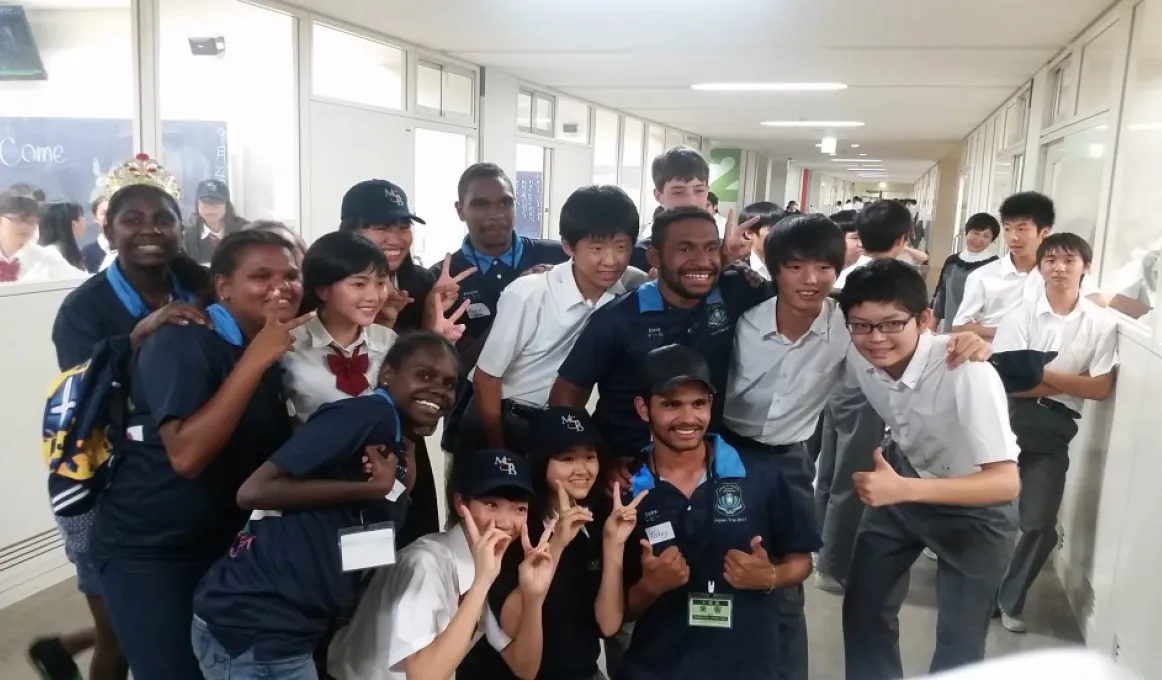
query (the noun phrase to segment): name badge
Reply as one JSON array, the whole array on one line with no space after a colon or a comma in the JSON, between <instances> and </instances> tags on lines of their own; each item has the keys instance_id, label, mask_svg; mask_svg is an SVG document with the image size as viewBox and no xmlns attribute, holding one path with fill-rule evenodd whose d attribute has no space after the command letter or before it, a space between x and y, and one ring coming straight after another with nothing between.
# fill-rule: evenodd
<instances>
[{"instance_id":1,"label":"name badge","mask_svg":"<svg viewBox=\"0 0 1162 680\"><path fill-rule=\"evenodd\" d=\"M468 317L471 319L485 318L491 316L491 312L486 304L477 302L470 305L467 310Z\"/></svg>"},{"instance_id":2,"label":"name badge","mask_svg":"<svg viewBox=\"0 0 1162 680\"><path fill-rule=\"evenodd\" d=\"M648 540L651 545L656 545L663 542L675 539L675 534L671 522L668 521L661 524L646 528L645 532Z\"/></svg>"},{"instance_id":3,"label":"name badge","mask_svg":"<svg viewBox=\"0 0 1162 680\"><path fill-rule=\"evenodd\" d=\"M359 571L394 564L396 560L395 551L395 531L393 522L386 522L365 527L354 527L339 531L339 545L341 556L342 572Z\"/></svg>"},{"instance_id":4,"label":"name badge","mask_svg":"<svg viewBox=\"0 0 1162 680\"><path fill-rule=\"evenodd\" d=\"M695 627L725 629L732 629L732 597L728 595L715 595L702 593L688 595L688 626Z\"/></svg>"}]
</instances>

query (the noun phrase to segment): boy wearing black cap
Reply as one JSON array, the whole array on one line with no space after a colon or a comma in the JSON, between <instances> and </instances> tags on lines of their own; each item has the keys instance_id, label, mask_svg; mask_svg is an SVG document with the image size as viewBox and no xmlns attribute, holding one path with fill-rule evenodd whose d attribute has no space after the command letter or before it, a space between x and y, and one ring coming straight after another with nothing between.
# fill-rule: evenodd
<instances>
[{"instance_id":1,"label":"boy wearing black cap","mask_svg":"<svg viewBox=\"0 0 1162 680\"><path fill-rule=\"evenodd\" d=\"M839 299L852 339L853 350L847 353L848 370L876 412L889 426L893 439L873 453L874 468L854 474L854 486L866 509L857 535L842 609L847 680L888 680L903 677L899 650L898 613L907 591L908 571L926 545L939 556L938 569L936 650L930 666L934 672L978 661L984 656L988 624L1017 533L1016 499L1020 485L1016 440L1011 432L1003 382L993 367L970 362L951 369L945 359L948 339L926 333L931 313L923 277L912 267L896 260L880 260L853 271Z\"/></svg>"},{"instance_id":2,"label":"boy wearing black cap","mask_svg":"<svg viewBox=\"0 0 1162 680\"><path fill-rule=\"evenodd\" d=\"M460 518L445 531L425 536L400 552L396 566L376 572L348 627L338 632L330 650L328 671L338 680L450 679L482 633L519 677L533 677L541 663L541 612L556 564L548 547L553 527L548 525L536 546L530 542L526 520L533 491L527 461L508 452L491 449L456 458L449 479L449 498ZM487 598L509 544L516 539L522 542L525 554L517 571L522 607L518 624L510 638L487 608Z\"/></svg>"},{"instance_id":3,"label":"boy wearing black cap","mask_svg":"<svg viewBox=\"0 0 1162 680\"><path fill-rule=\"evenodd\" d=\"M714 393L707 362L696 350L675 344L650 351L645 360L648 390L634 401L640 418L648 423L654 441L645 464L633 479L631 493L650 490L638 508L640 526L627 546L625 559L626 615L637 620L631 645L616 674L616 679L717 677L726 669L739 678L777 678L779 672L778 613L773 590L801 583L811 572L811 553L821 546L811 515L795 502L778 468L707 433Z\"/></svg>"}]
</instances>

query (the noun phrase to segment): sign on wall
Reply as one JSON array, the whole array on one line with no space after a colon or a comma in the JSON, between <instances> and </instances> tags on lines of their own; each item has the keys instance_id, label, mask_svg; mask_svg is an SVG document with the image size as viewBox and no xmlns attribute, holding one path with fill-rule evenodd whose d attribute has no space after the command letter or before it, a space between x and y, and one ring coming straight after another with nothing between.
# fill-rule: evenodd
<instances>
[{"instance_id":1,"label":"sign on wall","mask_svg":"<svg viewBox=\"0 0 1162 680\"><path fill-rule=\"evenodd\" d=\"M517 171L515 179L515 206L516 210L515 229L518 235L533 238L542 238L543 232L544 199L543 172Z\"/></svg>"},{"instance_id":2,"label":"sign on wall","mask_svg":"<svg viewBox=\"0 0 1162 680\"><path fill-rule=\"evenodd\" d=\"M741 161L742 151L738 148L713 148L710 152L710 191L715 193L721 203L737 203L739 199L741 174Z\"/></svg>"}]
</instances>

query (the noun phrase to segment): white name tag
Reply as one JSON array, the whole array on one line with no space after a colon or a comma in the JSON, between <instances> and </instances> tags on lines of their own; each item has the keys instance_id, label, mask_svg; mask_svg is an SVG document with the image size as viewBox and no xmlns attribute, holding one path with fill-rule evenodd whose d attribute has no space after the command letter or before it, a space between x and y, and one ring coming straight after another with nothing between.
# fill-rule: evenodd
<instances>
[{"instance_id":1,"label":"white name tag","mask_svg":"<svg viewBox=\"0 0 1162 680\"><path fill-rule=\"evenodd\" d=\"M394 483L392 489L385 497L388 501L395 502L406 492L406 487L402 482L397 479Z\"/></svg>"},{"instance_id":2,"label":"white name tag","mask_svg":"<svg viewBox=\"0 0 1162 680\"><path fill-rule=\"evenodd\" d=\"M358 571L388 565L395 563L395 532L393 523L386 523L368 528L357 527L340 533L340 545L342 568L344 572Z\"/></svg>"},{"instance_id":3,"label":"white name tag","mask_svg":"<svg viewBox=\"0 0 1162 680\"><path fill-rule=\"evenodd\" d=\"M491 312L487 305L483 303L473 303L468 307L467 312L469 318L472 319L484 318L490 316Z\"/></svg>"},{"instance_id":4,"label":"white name tag","mask_svg":"<svg viewBox=\"0 0 1162 680\"><path fill-rule=\"evenodd\" d=\"M645 530L648 541L652 545L656 545L663 542L675 539L675 534L671 522L668 521L661 524L646 528Z\"/></svg>"}]
</instances>

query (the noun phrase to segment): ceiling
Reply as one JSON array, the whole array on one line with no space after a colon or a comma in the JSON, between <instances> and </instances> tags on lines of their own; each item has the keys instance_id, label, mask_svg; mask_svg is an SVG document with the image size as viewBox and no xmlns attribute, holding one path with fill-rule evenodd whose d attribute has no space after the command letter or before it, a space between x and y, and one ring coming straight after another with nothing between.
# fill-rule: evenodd
<instances>
[{"instance_id":1,"label":"ceiling","mask_svg":"<svg viewBox=\"0 0 1162 680\"><path fill-rule=\"evenodd\" d=\"M864 127L838 131L840 159L853 142L867 158L883 160L892 181L914 181L984 119L1111 4L1110 0L895 0L651 0L295 0L300 4L469 61L506 71L530 82L718 140L792 159L810 167L836 169L815 146L825 130L761 127L763 120L852 120L867 123ZM850 88L835 92L738 93L693 91L693 83L722 82L841 82Z\"/></svg>"},{"instance_id":2,"label":"ceiling","mask_svg":"<svg viewBox=\"0 0 1162 680\"><path fill-rule=\"evenodd\" d=\"M294 4L478 64L503 70L526 81L723 142L769 153L813 168L842 171L815 147L826 130L762 127L763 120L848 120L865 122L865 127L836 130L838 155L882 160L892 182L913 182L960 141L1111 4L1109 0L802 0L389 0L289 0ZM690 85L709 82L774 82L845 82L849 89L831 92L742 93L694 91ZM124 6L129 0L23 0L28 6Z\"/></svg>"}]
</instances>

